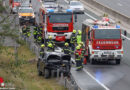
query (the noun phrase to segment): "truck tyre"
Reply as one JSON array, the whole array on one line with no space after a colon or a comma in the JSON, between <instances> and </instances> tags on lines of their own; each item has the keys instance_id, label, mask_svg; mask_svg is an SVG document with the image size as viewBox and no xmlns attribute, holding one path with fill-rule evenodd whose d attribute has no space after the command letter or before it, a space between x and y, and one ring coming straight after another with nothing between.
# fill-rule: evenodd
<instances>
[{"instance_id":1,"label":"truck tyre","mask_svg":"<svg viewBox=\"0 0 130 90\"><path fill-rule=\"evenodd\" d=\"M44 76L46 79L50 77L50 73L49 69L45 69L44 74Z\"/></svg>"},{"instance_id":2,"label":"truck tyre","mask_svg":"<svg viewBox=\"0 0 130 90\"><path fill-rule=\"evenodd\" d=\"M95 60L93 59L91 59L90 62L90 64L95 64Z\"/></svg>"},{"instance_id":3,"label":"truck tyre","mask_svg":"<svg viewBox=\"0 0 130 90\"><path fill-rule=\"evenodd\" d=\"M116 64L119 65L121 61L121 59L116 59Z\"/></svg>"}]
</instances>

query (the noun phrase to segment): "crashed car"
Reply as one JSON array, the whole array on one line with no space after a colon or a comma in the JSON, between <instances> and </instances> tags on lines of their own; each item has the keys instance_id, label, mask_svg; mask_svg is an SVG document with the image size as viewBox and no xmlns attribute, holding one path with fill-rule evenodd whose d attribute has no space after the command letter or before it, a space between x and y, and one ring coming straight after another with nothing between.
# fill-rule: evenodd
<instances>
[{"instance_id":1,"label":"crashed car","mask_svg":"<svg viewBox=\"0 0 130 90\"><path fill-rule=\"evenodd\" d=\"M52 73L57 73L58 70L59 74L63 73L64 76L69 76L70 72L71 64L71 56L69 55L63 54L65 53L57 52L46 52L44 55L44 57L39 57L37 64L38 74L40 77L42 75L46 78L52 77L51 76Z\"/></svg>"}]
</instances>

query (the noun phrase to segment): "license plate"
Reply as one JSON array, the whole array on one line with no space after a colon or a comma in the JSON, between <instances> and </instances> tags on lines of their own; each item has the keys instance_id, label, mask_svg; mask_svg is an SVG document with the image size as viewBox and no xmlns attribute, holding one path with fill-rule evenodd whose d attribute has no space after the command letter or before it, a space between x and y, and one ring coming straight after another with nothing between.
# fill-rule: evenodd
<instances>
[{"instance_id":1,"label":"license plate","mask_svg":"<svg viewBox=\"0 0 130 90\"><path fill-rule=\"evenodd\" d=\"M105 51L104 54L112 55L110 54L113 54L109 51Z\"/></svg>"},{"instance_id":2,"label":"license plate","mask_svg":"<svg viewBox=\"0 0 130 90\"><path fill-rule=\"evenodd\" d=\"M29 18L25 18L25 20L29 20Z\"/></svg>"}]
</instances>

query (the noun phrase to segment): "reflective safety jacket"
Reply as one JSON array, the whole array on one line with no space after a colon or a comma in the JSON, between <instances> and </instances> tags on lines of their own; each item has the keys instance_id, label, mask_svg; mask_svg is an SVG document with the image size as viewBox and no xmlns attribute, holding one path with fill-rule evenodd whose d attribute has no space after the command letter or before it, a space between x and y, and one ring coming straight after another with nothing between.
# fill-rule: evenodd
<instances>
[{"instance_id":1,"label":"reflective safety jacket","mask_svg":"<svg viewBox=\"0 0 130 90\"><path fill-rule=\"evenodd\" d=\"M78 34L77 37L77 44L80 44L82 42L81 38L82 40L82 36Z\"/></svg>"},{"instance_id":2,"label":"reflective safety jacket","mask_svg":"<svg viewBox=\"0 0 130 90\"><path fill-rule=\"evenodd\" d=\"M75 43L76 41L76 35L73 33L72 32L70 43Z\"/></svg>"},{"instance_id":3,"label":"reflective safety jacket","mask_svg":"<svg viewBox=\"0 0 130 90\"><path fill-rule=\"evenodd\" d=\"M64 46L62 51L66 54L71 54L71 50L70 50L69 46Z\"/></svg>"},{"instance_id":4,"label":"reflective safety jacket","mask_svg":"<svg viewBox=\"0 0 130 90\"><path fill-rule=\"evenodd\" d=\"M76 50L75 53L75 60L81 60L81 51L80 50Z\"/></svg>"}]
</instances>

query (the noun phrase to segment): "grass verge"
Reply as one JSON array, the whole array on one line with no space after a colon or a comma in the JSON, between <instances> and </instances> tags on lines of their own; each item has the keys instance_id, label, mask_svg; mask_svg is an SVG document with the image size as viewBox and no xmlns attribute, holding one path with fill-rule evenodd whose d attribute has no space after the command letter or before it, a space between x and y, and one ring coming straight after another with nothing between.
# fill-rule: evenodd
<instances>
[{"instance_id":1,"label":"grass verge","mask_svg":"<svg viewBox=\"0 0 130 90\"><path fill-rule=\"evenodd\" d=\"M44 79L43 77L39 77L37 74L37 71L35 58L36 58L35 54L30 51L27 46L23 45L22 46L18 48L18 61L17 66L15 60L14 47L1 47L0 58L0 77L3 77L5 82L5 83L9 83L13 84L16 89L17 90L67 90L64 87L58 84L55 78L51 79Z\"/></svg>"}]
</instances>

